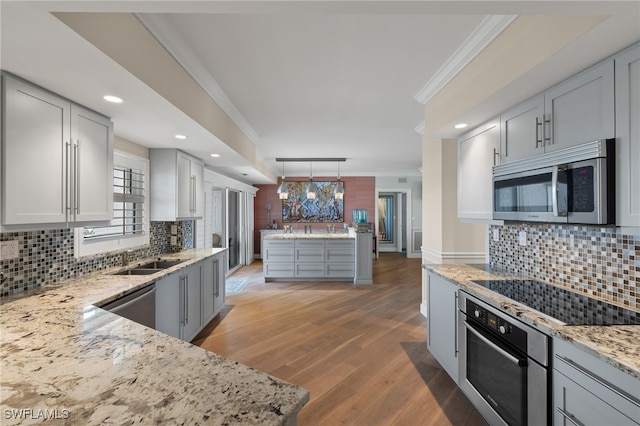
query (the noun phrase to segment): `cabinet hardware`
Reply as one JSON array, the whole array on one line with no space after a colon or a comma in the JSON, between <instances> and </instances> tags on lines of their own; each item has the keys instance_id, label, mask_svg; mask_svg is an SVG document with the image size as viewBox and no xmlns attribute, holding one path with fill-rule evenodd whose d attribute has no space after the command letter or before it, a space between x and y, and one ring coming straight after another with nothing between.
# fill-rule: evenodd
<instances>
[{"instance_id":1,"label":"cabinet hardware","mask_svg":"<svg viewBox=\"0 0 640 426\"><path fill-rule=\"evenodd\" d=\"M457 316L458 310L458 294L457 292L455 293L454 302L455 321L454 328L454 349L455 357L457 357L459 352L458 347L458 314Z\"/></svg>"},{"instance_id":2,"label":"cabinet hardware","mask_svg":"<svg viewBox=\"0 0 640 426\"><path fill-rule=\"evenodd\" d=\"M555 358L558 359L600 385L615 393L637 407L640 407L640 400L628 394L624 391L611 384L575 362L570 359L560 355L555 354Z\"/></svg>"},{"instance_id":3,"label":"cabinet hardware","mask_svg":"<svg viewBox=\"0 0 640 426\"><path fill-rule=\"evenodd\" d=\"M535 119L535 128L536 126L535 134L535 138L536 148L538 148L541 143L543 147L544 145L543 138L542 133L543 135L543 127L542 129L543 123L543 118L536 116Z\"/></svg>"},{"instance_id":4,"label":"cabinet hardware","mask_svg":"<svg viewBox=\"0 0 640 426\"><path fill-rule=\"evenodd\" d=\"M218 278L219 276L219 268L218 259L214 259L214 276L215 288L214 299L219 296L219 287L220 283Z\"/></svg>"},{"instance_id":5,"label":"cabinet hardware","mask_svg":"<svg viewBox=\"0 0 640 426\"><path fill-rule=\"evenodd\" d=\"M189 282L188 277L189 279L188 273L185 277L185 325L188 325L189 321Z\"/></svg>"},{"instance_id":6,"label":"cabinet hardware","mask_svg":"<svg viewBox=\"0 0 640 426\"><path fill-rule=\"evenodd\" d=\"M500 163L500 152L495 148L493 148L493 164L494 166ZM498 159L498 161L496 161L496 156Z\"/></svg>"},{"instance_id":7,"label":"cabinet hardware","mask_svg":"<svg viewBox=\"0 0 640 426\"><path fill-rule=\"evenodd\" d=\"M582 423L577 420L574 416L562 409L556 406L556 410L566 419L574 425L577 426L584 426Z\"/></svg>"},{"instance_id":8,"label":"cabinet hardware","mask_svg":"<svg viewBox=\"0 0 640 426\"><path fill-rule=\"evenodd\" d=\"M66 141L65 146L65 187L66 205L66 209L69 213L68 214L67 220L69 220L70 212L71 211L70 194L69 182L70 176L70 143Z\"/></svg>"},{"instance_id":9,"label":"cabinet hardware","mask_svg":"<svg viewBox=\"0 0 640 426\"><path fill-rule=\"evenodd\" d=\"M543 115L544 119L544 125L543 130L544 138L544 142L543 144L544 146L553 144L552 137L551 115L552 114L545 114Z\"/></svg>"},{"instance_id":10,"label":"cabinet hardware","mask_svg":"<svg viewBox=\"0 0 640 426\"><path fill-rule=\"evenodd\" d=\"M78 174L79 176L78 167L78 161L79 139L75 145L74 143L74 201L74 205L75 215L79 214L79 203L80 205L79 196L79 183ZM75 216L74 219L75 221Z\"/></svg>"}]
</instances>

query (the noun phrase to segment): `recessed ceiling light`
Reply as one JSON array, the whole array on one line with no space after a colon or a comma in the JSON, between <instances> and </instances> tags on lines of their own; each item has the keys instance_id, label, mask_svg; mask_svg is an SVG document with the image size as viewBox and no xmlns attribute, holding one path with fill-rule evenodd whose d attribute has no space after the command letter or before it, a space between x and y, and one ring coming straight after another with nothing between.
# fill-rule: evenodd
<instances>
[{"instance_id":1,"label":"recessed ceiling light","mask_svg":"<svg viewBox=\"0 0 640 426\"><path fill-rule=\"evenodd\" d=\"M106 95L102 98L105 100L112 103L122 103L125 101L121 98L116 96L108 95Z\"/></svg>"},{"instance_id":2,"label":"recessed ceiling light","mask_svg":"<svg viewBox=\"0 0 640 426\"><path fill-rule=\"evenodd\" d=\"M211 153L213 154L210 154L210 156L216 158L220 157L220 154L215 153Z\"/></svg>"},{"instance_id":3,"label":"recessed ceiling light","mask_svg":"<svg viewBox=\"0 0 640 426\"><path fill-rule=\"evenodd\" d=\"M187 139L187 136L185 135L179 134L175 134L174 138L182 140Z\"/></svg>"},{"instance_id":4,"label":"recessed ceiling light","mask_svg":"<svg viewBox=\"0 0 640 426\"><path fill-rule=\"evenodd\" d=\"M454 126L454 128L458 129L462 129L467 127L467 123L459 123Z\"/></svg>"}]
</instances>

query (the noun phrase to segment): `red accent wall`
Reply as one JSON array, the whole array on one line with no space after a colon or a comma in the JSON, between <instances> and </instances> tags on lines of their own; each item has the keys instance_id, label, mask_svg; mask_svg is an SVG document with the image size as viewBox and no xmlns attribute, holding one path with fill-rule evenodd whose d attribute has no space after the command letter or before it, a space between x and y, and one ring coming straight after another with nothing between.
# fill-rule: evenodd
<instances>
[{"instance_id":1,"label":"red accent wall","mask_svg":"<svg viewBox=\"0 0 640 426\"><path fill-rule=\"evenodd\" d=\"M255 229L254 242L254 251L259 254L260 248L260 230L276 221L278 228L282 230L282 202L278 197L276 190L280 183L280 178L276 185L253 185L259 189L254 200L254 225ZM352 224L352 209L368 209L368 222L374 222L376 205L375 194L375 177L349 177L341 176L345 188L344 203L344 219L347 224ZM302 181L307 181L308 177L287 177L287 181L291 182ZM314 181L334 181L336 176L326 177L314 177ZM326 229L326 224L310 224L315 229ZM270 217L271 223L267 223L267 204L271 204ZM301 223L293 226L302 228L309 223Z\"/></svg>"}]
</instances>

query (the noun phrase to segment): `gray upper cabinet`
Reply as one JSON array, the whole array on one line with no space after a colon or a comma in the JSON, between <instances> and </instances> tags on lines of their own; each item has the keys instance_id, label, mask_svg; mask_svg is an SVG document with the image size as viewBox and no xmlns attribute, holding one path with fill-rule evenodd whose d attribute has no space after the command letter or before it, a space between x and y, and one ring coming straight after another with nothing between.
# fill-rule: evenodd
<instances>
[{"instance_id":1,"label":"gray upper cabinet","mask_svg":"<svg viewBox=\"0 0 640 426\"><path fill-rule=\"evenodd\" d=\"M80 106L36 86L5 74L2 78L3 99L2 120L2 224L6 226L44 224L105 224L113 218L113 124L108 118Z\"/></svg>"},{"instance_id":2,"label":"gray upper cabinet","mask_svg":"<svg viewBox=\"0 0 640 426\"><path fill-rule=\"evenodd\" d=\"M459 219L480 220L492 220L493 214L492 167L500 162L500 121L495 119L461 136L458 140L458 215Z\"/></svg>"},{"instance_id":3,"label":"gray upper cabinet","mask_svg":"<svg viewBox=\"0 0 640 426\"><path fill-rule=\"evenodd\" d=\"M204 163L200 160L176 149L162 149L150 149L150 174L151 220L160 221L167 221L201 219L204 213Z\"/></svg>"},{"instance_id":4,"label":"gray upper cabinet","mask_svg":"<svg viewBox=\"0 0 640 426\"><path fill-rule=\"evenodd\" d=\"M637 167L640 163L640 44L623 52L615 58L616 78L616 159L617 163L616 172L617 225L640 227L640 167Z\"/></svg>"},{"instance_id":5,"label":"gray upper cabinet","mask_svg":"<svg viewBox=\"0 0 640 426\"><path fill-rule=\"evenodd\" d=\"M615 137L614 70L614 61L610 60L586 70L579 74L548 90L543 94L529 100L503 113L501 117L501 125L502 129L501 144L502 161L506 162L529 157L537 154L556 150L599 139L611 138Z\"/></svg>"}]
</instances>

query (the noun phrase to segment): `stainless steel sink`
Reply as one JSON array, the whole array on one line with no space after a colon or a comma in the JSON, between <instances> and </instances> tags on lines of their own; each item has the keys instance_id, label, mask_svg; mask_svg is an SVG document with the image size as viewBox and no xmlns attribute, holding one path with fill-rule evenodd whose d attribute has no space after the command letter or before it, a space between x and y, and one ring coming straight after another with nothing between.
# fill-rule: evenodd
<instances>
[{"instance_id":1,"label":"stainless steel sink","mask_svg":"<svg viewBox=\"0 0 640 426\"><path fill-rule=\"evenodd\" d=\"M170 260L159 260L147 263L134 268L135 269L166 269L179 264L186 260L180 259Z\"/></svg>"},{"instance_id":2,"label":"stainless steel sink","mask_svg":"<svg viewBox=\"0 0 640 426\"><path fill-rule=\"evenodd\" d=\"M134 268L117 272L112 274L113 275L148 275L156 273L162 270L163 269L155 268L148 268L136 267L138 268Z\"/></svg>"}]
</instances>

